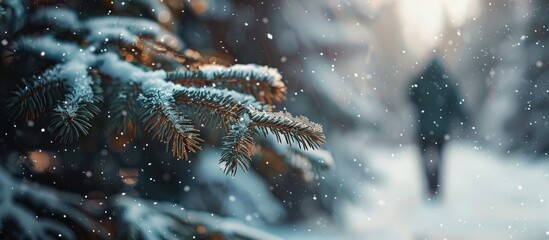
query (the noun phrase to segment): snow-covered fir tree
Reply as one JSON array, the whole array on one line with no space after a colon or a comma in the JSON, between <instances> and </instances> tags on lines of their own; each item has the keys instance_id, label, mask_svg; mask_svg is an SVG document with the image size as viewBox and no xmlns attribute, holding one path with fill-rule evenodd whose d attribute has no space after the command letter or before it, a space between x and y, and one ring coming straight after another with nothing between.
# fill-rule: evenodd
<instances>
[{"instance_id":1,"label":"snow-covered fir tree","mask_svg":"<svg viewBox=\"0 0 549 240\"><path fill-rule=\"evenodd\" d=\"M320 171L331 167L334 163L329 153L320 149L325 141L322 127L304 117L277 110L275 104L284 100L287 89L278 70L266 66L236 63L230 58L207 50L202 52L189 48L183 37L190 31L178 25L191 26L201 20L186 17L203 11L206 3L202 1L169 1L143 0L139 1L70 2L60 1L2 1L2 46L2 101L6 102L2 120L2 167L10 171L1 171L2 202L0 218L3 237L30 239L64 238L73 239L79 237L100 238L165 239L223 237L227 239L277 239L270 235L243 225L235 220L215 216L211 213L195 211L167 201L179 202L193 196L215 192L211 185L201 185L197 182L215 182L218 178L226 184L239 178L195 174L194 167L198 162L214 162L213 170L233 176L240 170L252 176L249 180L259 181L276 173L280 167L293 169L311 180L317 178ZM272 223L285 214L261 211L260 201L269 199L276 204L280 200L272 197L267 185L258 185L266 197L256 199L257 192L242 191L245 181L240 181L229 194L239 193L237 201L252 199L257 203L241 211L215 211L205 198L200 202L209 206L204 209L214 213L246 219L250 216ZM66 219L33 224L24 219L43 216L47 219ZM253 159L262 159L263 166L251 165ZM71 198L65 198L59 190L72 192ZM268 162L272 154L277 156L277 162ZM18 175L23 180L14 180L10 174ZM21 183L33 180L42 184ZM29 206L35 207L34 212L26 210ZM33 185L33 190L29 192L27 185ZM58 191L41 186L49 185Z\"/></svg>"}]
</instances>

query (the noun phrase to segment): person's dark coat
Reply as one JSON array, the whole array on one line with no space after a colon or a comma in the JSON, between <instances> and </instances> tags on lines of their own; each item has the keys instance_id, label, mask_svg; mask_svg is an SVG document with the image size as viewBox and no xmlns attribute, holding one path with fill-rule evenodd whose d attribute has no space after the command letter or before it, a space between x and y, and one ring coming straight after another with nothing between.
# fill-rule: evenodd
<instances>
[{"instance_id":1,"label":"person's dark coat","mask_svg":"<svg viewBox=\"0 0 549 240\"><path fill-rule=\"evenodd\" d=\"M448 75L442 66L438 61L433 60L427 68L413 83L410 90L410 94L411 100L416 107L418 114L418 132L421 138L429 138L438 140L442 140L446 134L449 134L455 118L459 118L461 121L465 121L465 116L463 112L455 85L450 80Z\"/></svg>"}]
</instances>

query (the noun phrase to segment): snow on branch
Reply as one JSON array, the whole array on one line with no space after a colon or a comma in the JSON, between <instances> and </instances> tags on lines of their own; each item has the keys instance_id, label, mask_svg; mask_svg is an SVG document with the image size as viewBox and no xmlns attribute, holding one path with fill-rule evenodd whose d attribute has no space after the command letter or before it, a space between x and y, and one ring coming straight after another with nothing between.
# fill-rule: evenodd
<instances>
[{"instance_id":1,"label":"snow on branch","mask_svg":"<svg viewBox=\"0 0 549 240\"><path fill-rule=\"evenodd\" d=\"M161 37L162 34L165 33L159 25L155 22L147 19L131 17L117 16L111 16L105 17L101 17L93 18L84 22L87 29L92 29L98 31L104 30L109 28L114 29L124 29L129 32L136 35L140 35L154 37Z\"/></svg>"},{"instance_id":2,"label":"snow on branch","mask_svg":"<svg viewBox=\"0 0 549 240\"><path fill-rule=\"evenodd\" d=\"M164 30L155 22L146 19L140 18L116 16L93 18L84 22L83 24L85 29L89 32L85 39L94 46L99 46L106 42L110 39L114 40L119 39L126 44L134 44L138 43L140 39L153 39L157 42L162 43L174 50L179 50L183 47L183 43L176 37L172 34Z\"/></svg>"},{"instance_id":3,"label":"snow on branch","mask_svg":"<svg viewBox=\"0 0 549 240\"><path fill-rule=\"evenodd\" d=\"M80 135L87 135L91 124L88 122L101 111L95 104L102 100L102 88L92 78L89 74L88 70L88 66L80 61L69 61L69 62L57 65L52 68L45 71L42 75L32 78L30 82L25 82L26 86L18 89L8 103L8 112L12 117L16 118L24 115L25 120L36 119L40 114L56 105L53 114L54 118L48 129L53 133L57 133L57 138L60 138L62 142L70 142L78 139ZM60 96L64 93L64 97Z\"/></svg>"},{"instance_id":4,"label":"snow on branch","mask_svg":"<svg viewBox=\"0 0 549 240\"><path fill-rule=\"evenodd\" d=\"M284 84L281 80L281 76L276 69L252 64L238 64L228 67L217 65L202 65L199 70L192 71L182 70L167 73L167 79L184 86L194 86L198 87L209 86L224 88L248 94L252 94L261 102L270 104L274 101L283 101L286 88Z\"/></svg>"},{"instance_id":5,"label":"snow on branch","mask_svg":"<svg viewBox=\"0 0 549 240\"><path fill-rule=\"evenodd\" d=\"M39 9L30 17L30 25L43 28L47 27L59 31L79 33L77 38L83 38L79 45L89 47L94 50L98 50L102 51L107 46L121 47L121 49L129 50L134 58L144 64L151 64L155 61L160 61L172 66L178 63L197 61L193 57L177 52L184 48L184 43L178 39L175 35L167 31L155 22L147 19L122 16L107 16L92 18L83 21L79 21L75 13L65 8L48 7ZM25 48L32 47L34 43L27 41L19 44L26 44ZM165 57L166 54L176 56L176 58Z\"/></svg>"},{"instance_id":6,"label":"snow on branch","mask_svg":"<svg viewBox=\"0 0 549 240\"><path fill-rule=\"evenodd\" d=\"M43 8L39 9L31 16L29 20L29 24L36 26L44 26L42 25L54 26L60 29L67 30L75 30L80 28L78 18L75 12L67 8L55 8Z\"/></svg>"},{"instance_id":7,"label":"snow on branch","mask_svg":"<svg viewBox=\"0 0 549 240\"><path fill-rule=\"evenodd\" d=\"M15 40L10 46L15 56L22 55L23 53L56 62L64 62L68 60L77 58L84 59L87 57L85 52L81 51L81 48L77 44L70 42L66 42L55 39L52 35L44 35L42 36L37 36L33 37L25 36Z\"/></svg>"},{"instance_id":8,"label":"snow on branch","mask_svg":"<svg viewBox=\"0 0 549 240\"><path fill-rule=\"evenodd\" d=\"M207 238L220 235L225 239L249 239L274 240L279 238L265 232L247 226L237 220L222 218L210 213L188 210L176 204L151 202L139 200L127 197L118 197L115 204L121 212L121 226L125 226L124 232L126 238L157 240L165 239L172 240L180 239Z\"/></svg>"}]
</instances>

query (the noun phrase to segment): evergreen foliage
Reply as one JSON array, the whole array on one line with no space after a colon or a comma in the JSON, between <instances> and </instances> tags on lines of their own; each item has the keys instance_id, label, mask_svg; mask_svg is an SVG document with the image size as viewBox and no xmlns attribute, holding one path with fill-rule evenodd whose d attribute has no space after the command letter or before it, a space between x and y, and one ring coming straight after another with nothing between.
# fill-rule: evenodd
<instances>
[{"instance_id":1,"label":"evergreen foliage","mask_svg":"<svg viewBox=\"0 0 549 240\"><path fill-rule=\"evenodd\" d=\"M46 8L39 11L30 23L43 24L49 21L52 31L36 37L24 36L15 41L11 48L14 54L44 58L54 62L53 66L30 80L24 81L19 89L15 90L7 105L12 119L32 120L44 115L50 115L52 119L48 131L64 143L75 141L88 134L93 126L92 120L101 112L106 112L99 103L103 100L103 92L114 93L106 98L112 129L116 131L124 132L139 126L164 143L175 157L188 159L188 153L200 150L199 125L221 127L228 130L228 135L221 141L224 152L220 161L225 164L225 173L236 174L238 167L246 171L253 155L255 133L274 134L279 142L294 144L304 149L317 149L325 142L321 126L303 117L294 117L286 113L271 112L273 102L283 100L286 89L280 75L276 69L251 64L226 66L206 64L197 52L182 51L185 45L154 22L137 18L112 16L78 21L76 16L66 11ZM79 38L68 41L57 39L56 34L67 30L81 33Z\"/></svg>"},{"instance_id":2,"label":"evergreen foliage","mask_svg":"<svg viewBox=\"0 0 549 240\"><path fill-rule=\"evenodd\" d=\"M42 2L8 0L0 3L0 8L7 7L7 27L0 25L8 44L2 42L2 69L11 69L9 82L18 84L1 95L12 91L8 97L2 96L10 127L9 146L1 139L3 145L12 148L0 151L0 158L9 155L33 161L31 154L44 153L48 165L26 178L69 191L78 192L81 196L67 194L38 185L30 185L12 178L0 167L0 225L0 238L7 237L27 239L103 239L118 238L141 239L208 239L221 237L225 239L278 239L270 235L242 224L235 220L214 216L215 210L191 206L191 210L166 202L154 202L136 197L153 198L154 190L147 189L145 193L135 190L147 184L134 186L141 176L147 176L159 168L142 168L137 176L132 175L152 150L157 155L156 146L137 149L151 140L160 141L175 158L201 160L192 162L207 163L213 156L220 157L218 166L227 174L218 173L228 187L241 194L245 205L253 190L251 213L262 204L278 204L272 195L270 203L266 198L271 192L255 173L232 178L238 171L259 170L264 153L276 148L276 161L304 173L316 172L331 166L331 155L316 155L325 140L322 127L306 118L275 111L275 104L285 99L286 87L279 72L273 68L252 64L231 64L231 60L214 61L195 50L189 49L176 33L173 26L179 20L174 15L184 12L180 5L193 10L188 2L145 0L134 1L126 5L119 1L95 3L81 2L85 6L76 7L65 1ZM186 169L170 170L167 178L185 179L191 172ZM161 153L158 159L166 169L183 162L170 162ZM282 213L275 214L264 210L258 212L270 216L258 216L274 220L283 217ZM27 138L35 138L32 132L37 126L41 132L35 143L27 143ZM124 147L132 141L132 147L117 149L113 142L121 137ZM132 150L139 150L133 163L124 162ZM202 173L199 180L215 183L216 178ZM262 197L257 197L259 191L250 189L250 185L264 187ZM211 145L217 143L221 153L211 155ZM201 193L218 189L209 185L197 191ZM204 146L205 150L196 158L192 154L200 151ZM160 20L167 17L174 22L170 24ZM134 182L126 181L125 176L135 177ZM185 182L183 190L195 182ZM113 173L122 180L114 182ZM97 16L98 10L109 14ZM215 203L202 201L206 207ZM242 179L248 179L249 183L243 184ZM28 170L35 171L31 163ZM248 191L240 191L247 186Z\"/></svg>"}]
</instances>

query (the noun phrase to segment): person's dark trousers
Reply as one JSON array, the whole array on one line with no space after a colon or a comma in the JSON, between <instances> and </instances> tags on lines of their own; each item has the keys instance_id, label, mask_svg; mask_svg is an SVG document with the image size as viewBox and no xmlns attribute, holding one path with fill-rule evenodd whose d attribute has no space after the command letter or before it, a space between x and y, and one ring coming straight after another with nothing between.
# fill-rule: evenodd
<instances>
[{"instance_id":1,"label":"person's dark trousers","mask_svg":"<svg viewBox=\"0 0 549 240\"><path fill-rule=\"evenodd\" d=\"M441 188L441 178L442 162L443 150L445 142L443 138L424 138L420 138L422 163L424 172L427 182L427 187L429 195L431 199L440 198L441 196L440 190Z\"/></svg>"}]
</instances>

